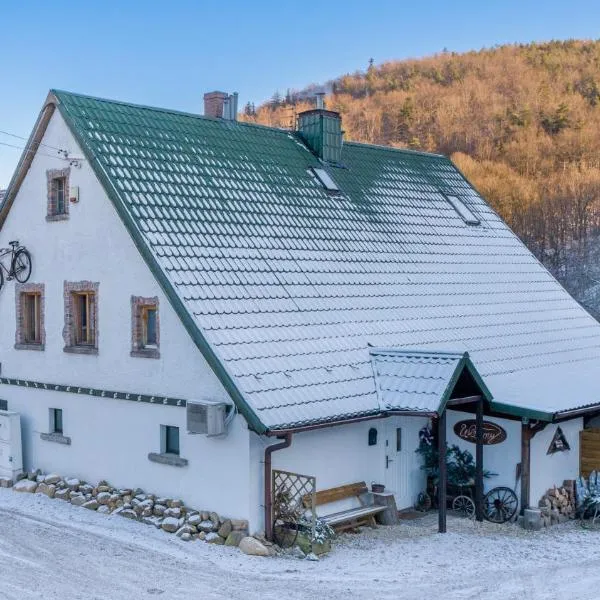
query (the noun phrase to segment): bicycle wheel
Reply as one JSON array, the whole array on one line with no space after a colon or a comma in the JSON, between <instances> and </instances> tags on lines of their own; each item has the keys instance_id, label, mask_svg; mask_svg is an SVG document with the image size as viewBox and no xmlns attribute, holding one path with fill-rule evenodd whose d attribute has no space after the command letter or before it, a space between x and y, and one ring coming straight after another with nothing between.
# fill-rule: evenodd
<instances>
[{"instance_id":1,"label":"bicycle wheel","mask_svg":"<svg viewBox=\"0 0 600 600\"><path fill-rule=\"evenodd\" d=\"M452 509L460 516L468 518L473 518L475 515L475 504L473 500L469 497L465 495L461 495L454 498L452 505Z\"/></svg>"},{"instance_id":2,"label":"bicycle wheel","mask_svg":"<svg viewBox=\"0 0 600 600\"><path fill-rule=\"evenodd\" d=\"M17 251L14 257L12 265L14 276L19 283L25 283L30 279L32 268L32 263L30 254L26 249L22 248Z\"/></svg>"}]
</instances>

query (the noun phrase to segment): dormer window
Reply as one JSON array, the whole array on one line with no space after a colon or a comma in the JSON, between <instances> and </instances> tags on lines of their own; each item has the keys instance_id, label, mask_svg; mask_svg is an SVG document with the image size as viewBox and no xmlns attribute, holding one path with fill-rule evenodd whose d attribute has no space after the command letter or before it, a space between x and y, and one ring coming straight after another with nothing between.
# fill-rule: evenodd
<instances>
[{"instance_id":1,"label":"dormer window","mask_svg":"<svg viewBox=\"0 0 600 600\"><path fill-rule=\"evenodd\" d=\"M47 171L47 183L48 187L47 194L47 220L51 221L58 220L63 220L68 218L69 206L68 200L69 194L69 180L70 168L64 169L55 169Z\"/></svg>"},{"instance_id":2,"label":"dormer window","mask_svg":"<svg viewBox=\"0 0 600 600\"><path fill-rule=\"evenodd\" d=\"M316 177L325 189L329 192L340 192L338 185L336 183L326 170L321 168L311 168L311 171Z\"/></svg>"}]
</instances>

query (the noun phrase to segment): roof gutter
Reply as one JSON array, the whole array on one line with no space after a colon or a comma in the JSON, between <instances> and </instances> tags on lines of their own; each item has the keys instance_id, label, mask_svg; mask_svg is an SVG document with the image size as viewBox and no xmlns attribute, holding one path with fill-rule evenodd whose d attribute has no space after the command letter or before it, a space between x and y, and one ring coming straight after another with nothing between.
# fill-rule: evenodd
<instances>
[{"instance_id":1,"label":"roof gutter","mask_svg":"<svg viewBox=\"0 0 600 600\"><path fill-rule=\"evenodd\" d=\"M562 411L555 413L553 421L561 421L566 420L591 413L600 411L600 404L596 404L580 408Z\"/></svg>"},{"instance_id":2,"label":"roof gutter","mask_svg":"<svg viewBox=\"0 0 600 600\"><path fill-rule=\"evenodd\" d=\"M268 540L272 540L273 533L272 496L272 454L277 451L290 447L292 443L292 433L289 432L278 436L283 440L279 443L270 445L265 448L264 471L264 506L265 536ZM271 435L269 432L267 435Z\"/></svg>"}]
</instances>

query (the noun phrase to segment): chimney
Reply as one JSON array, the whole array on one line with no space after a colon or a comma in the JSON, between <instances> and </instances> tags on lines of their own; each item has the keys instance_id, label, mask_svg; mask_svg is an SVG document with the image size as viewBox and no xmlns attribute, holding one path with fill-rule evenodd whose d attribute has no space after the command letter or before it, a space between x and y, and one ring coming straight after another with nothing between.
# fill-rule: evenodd
<instances>
[{"instance_id":1,"label":"chimney","mask_svg":"<svg viewBox=\"0 0 600 600\"><path fill-rule=\"evenodd\" d=\"M204 115L215 118L222 118L228 120L237 120L238 102L238 93L236 92L230 95L226 93L218 91L215 91L204 94Z\"/></svg>"},{"instance_id":2,"label":"chimney","mask_svg":"<svg viewBox=\"0 0 600 600\"><path fill-rule=\"evenodd\" d=\"M326 110L324 106L324 94L320 93L316 95L317 108L302 112L298 116L298 131L301 138L313 153L324 161L333 164L339 164L341 161L342 141L341 118L338 112Z\"/></svg>"},{"instance_id":3,"label":"chimney","mask_svg":"<svg viewBox=\"0 0 600 600\"><path fill-rule=\"evenodd\" d=\"M204 116L219 118L223 118L223 109L225 101L228 97L226 93L218 91L214 91L204 94Z\"/></svg>"}]
</instances>

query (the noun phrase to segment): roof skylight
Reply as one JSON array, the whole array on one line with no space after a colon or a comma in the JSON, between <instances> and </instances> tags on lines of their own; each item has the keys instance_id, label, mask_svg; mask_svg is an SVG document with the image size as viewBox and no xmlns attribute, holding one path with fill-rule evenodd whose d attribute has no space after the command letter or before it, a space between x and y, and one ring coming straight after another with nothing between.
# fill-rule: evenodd
<instances>
[{"instance_id":1,"label":"roof skylight","mask_svg":"<svg viewBox=\"0 0 600 600\"><path fill-rule=\"evenodd\" d=\"M339 187L328 173L324 169L318 168L312 168L312 171L319 180L325 189L328 191L336 192L339 191Z\"/></svg>"},{"instance_id":2,"label":"roof skylight","mask_svg":"<svg viewBox=\"0 0 600 600\"><path fill-rule=\"evenodd\" d=\"M446 198L455 210L461 217L466 224L471 225L479 225L480 221L475 215L468 207L463 201L462 199L457 196L451 195L445 195Z\"/></svg>"}]
</instances>

